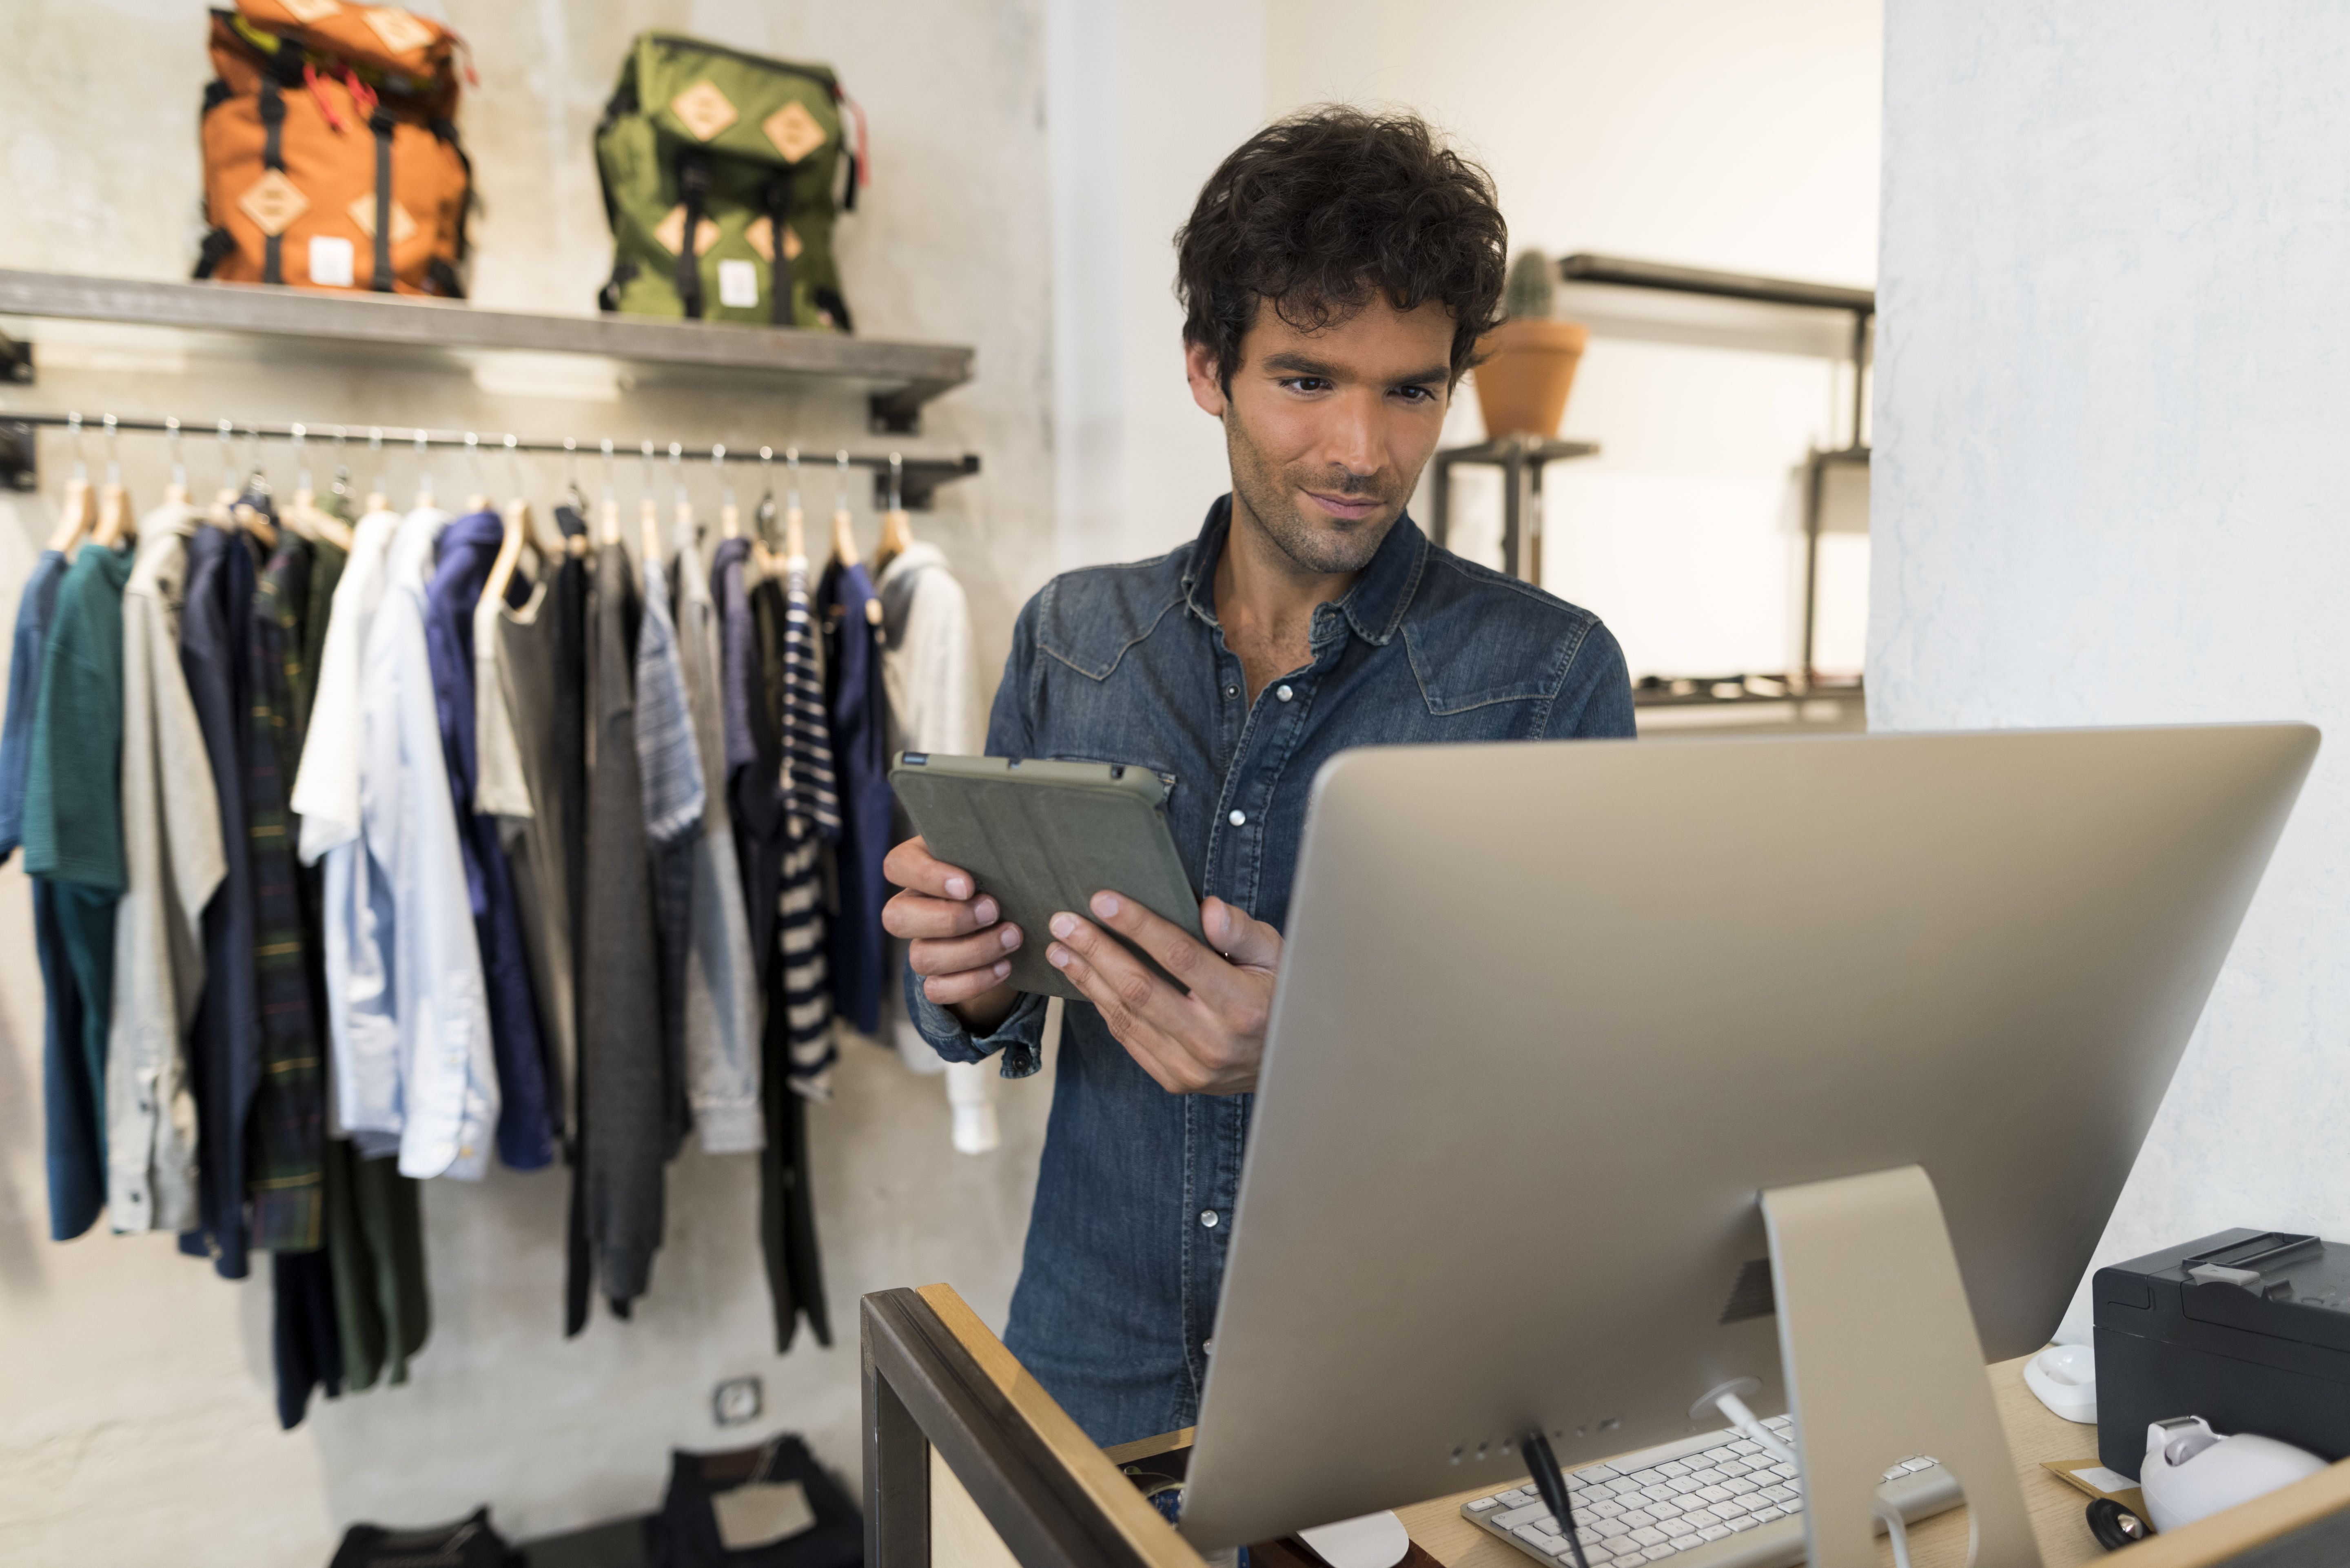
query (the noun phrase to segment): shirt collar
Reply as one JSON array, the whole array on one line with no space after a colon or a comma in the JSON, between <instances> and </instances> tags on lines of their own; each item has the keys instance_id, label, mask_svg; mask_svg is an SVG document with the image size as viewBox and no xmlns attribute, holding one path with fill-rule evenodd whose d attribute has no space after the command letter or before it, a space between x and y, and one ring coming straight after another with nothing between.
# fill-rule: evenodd
<instances>
[{"instance_id":1,"label":"shirt collar","mask_svg":"<svg viewBox=\"0 0 2350 1568\"><path fill-rule=\"evenodd\" d=\"M1397 632L1415 591L1425 563L1428 541L1406 510L1390 528L1372 559L1351 588L1330 607L1344 615L1357 636L1376 646L1385 646ZM1217 624L1213 602L1213 576L1229 531L1232 499L1229 493L1218 498L1210 508L1181 580L1188 608L1210 625Z\"/></svg>"}]
</instances>

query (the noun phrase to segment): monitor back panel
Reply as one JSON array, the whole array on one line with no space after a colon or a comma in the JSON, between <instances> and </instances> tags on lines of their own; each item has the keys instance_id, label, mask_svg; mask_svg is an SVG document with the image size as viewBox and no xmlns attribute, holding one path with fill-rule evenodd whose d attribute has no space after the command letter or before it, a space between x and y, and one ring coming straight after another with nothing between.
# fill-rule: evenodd
<instances>
[{"instance_id":1,"label":"monitor back panel","mask_svg":"<svg viewBox=\"0 0 2350 1568\"><path fill-rule=\"evenodd\" d=\"M1918 1162L1939 1189L1988 1359L2012 1357L2044 1344L2088 1261L2316 751L2316 731L2298 724L2139 730L1372 749L1343 754L1324 771L1310 815L1191 1472L1184 1532L1205 1546L1249 1541L1523 1473L1502 1445L1539 1421L1570 1466L1689 1433L1690 1401L1731 1376L1762 1377L1763 1412L1783 1408L1759 1189Z\"/></svg>"}]
</instances>

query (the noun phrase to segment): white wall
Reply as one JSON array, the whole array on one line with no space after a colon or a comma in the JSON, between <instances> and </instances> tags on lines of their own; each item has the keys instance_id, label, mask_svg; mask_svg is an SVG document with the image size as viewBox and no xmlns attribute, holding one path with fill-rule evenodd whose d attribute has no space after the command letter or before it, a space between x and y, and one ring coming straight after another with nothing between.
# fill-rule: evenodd
<instances>
[{"instance_id":1,"label":"white wall","mask_svg":"<svg viewBox=\"0 0 2350 1568\"><path fill-rule=\"evenodd\" d=\"M2220 8L2178 0L2049 5L2038 0L1890 0L1887 20L1886 199L1869 698L1872 727L1907 730L2303 718L2333 732L2097 1254L2101 1262L2238 1224L2350 1236L2350 1197L2338 1154L2350 1084L2341 1044L2349 1022L2350 776L2341 734L2350 716L2350 628L2340 592L2350 553L2340 521L2350 468L2339 412L2350 348L2338 259L2350 244L2350 108L2340 92L2350 14L2323 0Z\"/></svg>"},{"instance_id":2,"label":"white wall","mask_svg":"<svg viewBox=\"0 0 2350 1568\"><path fill-rule=\"evenodd\" d=\"M1054 366L1060 566L1155 556L1195 535L1209 503L1230 486L1221 429L1192 403L1182 369L1181 313L1173 297L1173 236L1216 164L1260 125L1264 113L1265 0L1205 0L1177 7L1134 0L1047 0L1047 89L1055 279Z\"/></svg>"},{"instance_id":3,"label":"white wall","mask_svg":"<svg viewBox=\"0 0 2350 1568\"><path fill-rule=\"evenodd\" d=\"M1503 0L1433 8L1396 0L1252 0L1183 10L1180 30L1159 6L1064 3L1073 46L1055 72L1092 106L1085 116L1055 116L1056 234L1118 238L1078 283L1060 251L1063 551L1073 560L1142 556L1185 537L1226 476L1215 428L1191 405L1180 378L1170 237L1216 161L1265 118L1327 99L1410 108L1442 127L1495 175L1515 245L1581 250L1866 286L1875 276L1879 0L1683 0L1627 7L1586 0ZM1609 337L1598 338L1582 364L1564 433L1602 441L1604 457L1552 468L1547 586L1607 617L1638 672L1785 669L1798 635L1789 471L1810 445L1842 441L1838 377L1820 358ZM1831 539L1825 665L1856 670L1865 607L1866 539ZM1455 493L1456 545L1498 559L1498 484L1471 471ZM1482 438L1472 397L1465 388L1446 441ZM1122 421L1109 416L1113 390L1128 399Z\"/></svg>"},{"instance_id":4,"label":"white wall","mask_svg":"<svg viewBox=\"0 0 2350 1568\"><path fill-rule=\"evenodd\" d=\"M304 1428L281 1435L272 1416L266 1277L232 1286L156 1236L47 1241L40 1126L41 1000L21 871L12 862L0 887L0 1560L316 1567L353 1519L425 1523L491 1501L509 1534L535 1534L654 1505L672 1445L712 1449L797 1429L854 1485L859 1469L856 1300L865 1291L947 1279L999 1326L1015 1272L1047 1094L1043 1079L1004 1087L1005 1147L980 1159L951 1153L941 1090L869 1045L848 1045L836 1103L811 1112L818 1215L837 1346L772 1353L750 1161L687 1154L670 1168L668 1237L634 1323L599 1318L578 1342L559 1334L564 1172L428 1184L423 1204L436 1324L410 1385L316 1406ZM985 474L946 489L917 531L945 545L972 592L986 669L1000 664L1013 612L1052 567L1053 511L1042 5L1035 0L895 0L889 5L452 0L483 78L461 117L484 199L475 296L484 306L588 313L610 258L588 141L630 35L653 25L837 66L871 121L877 181L839 230L849 297L868 334L976 344L980 379L934 405L915 450L980 452ZM197 230L196 108L208 73L202 8L164 0L39 0L11 8L12 47L0 57L0 266L184 277ZM380 363L333 365L175 335L28 326L43 354L39 385L0 389L0 406L580 433L871 448L859 394L783 396L699 383L621 391L608 375L493 360L477 378ZM62 437L45 438L45 494L0 500L0 615L9 618L67 464ZM768 1412L759 1425L721 1432L708 1412L714 1381L749 1372L764 1379ZM166 475L160 441L125 441L133 493L152 504ZM436 461L442 494L473 488L459 461ZM209 441L188 443L198 485L218 473ZM543 461L530 485L551 501L559 475ZM397 493L415 483L404 456L390 464ZM635 464L619 471L623 504L636 500ZM281 448L270 459L281 487L292 480ZM869 540L869 492L855 498Z\"/></svg>"}]
</instances>

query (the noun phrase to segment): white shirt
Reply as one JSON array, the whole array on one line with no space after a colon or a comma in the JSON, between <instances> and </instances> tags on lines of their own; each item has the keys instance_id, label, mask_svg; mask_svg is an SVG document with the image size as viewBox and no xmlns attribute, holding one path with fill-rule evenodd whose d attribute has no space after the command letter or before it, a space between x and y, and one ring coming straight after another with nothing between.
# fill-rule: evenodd
<instances>
[{"instance_id":1,"label":"white shirt","mask_svg":"<svg viewBox=\"0 0 2350 1568\"><path fill-rule=\"evenodd\" d=\"M116 910L114 969L106 1081L109 1208L115 1231L178 1231L196 1224L196 1118L185 1046L205 977L201 916L226 870L215 782L179 655L179 631L186 586L186 543L198 515L186 504L166 504L143 520L123 604L123 733L120 784L126 883Z\"/></svg>"},{"instance_id":2,"label":"white shirt","mask_svg":"<svg viewBox=\"0 0 2350 1568\"><path fill-rule=\"evenodd\" d=\"M351 1070L370 1077L358 1087L367 1106L395 1105L400 1136L400 1171L411 1178L479 1178L485 1171L499 1107L485 987L442 747L425 633L425 597L435 544L451 515L423 507L402 520L385 562L382 598L365 636L359 754L360 839L367 850L369 921L353 931L352 971L388 977L382 995L393 1048L390 1064L373 1049L356 1050ZM397 1077L390 1085L375 1080L390 1069Z\"/></svg>"},{"instance_id":3,"label":"white shirt","mask_svg":"<svg viewBox=\"0 0 2350 1568\"><path fill-rule=\"evenodd\" d=\"M936 546L918 540L891 559L876 584L893 637L882 649L883 677L890 722L887 754L913 751L954 755L978 754L984 746L984 722L979 698L976 657L967 595ZM991 1063L944 1063L920 1036L911 1021L899 1016L894 1031L900 1060L919 1074L943 1073L951 1108L952 1147L967 1155L989 1152L1001 1143L994 1100L999 1074ZM892 941L891 953L901 956L904 944ZM903 596L903 620L894 613Z\"/></svg>"},{"instance_id":4,"label":"white shirt","mask_svg":"<svg viewBox=\"0 0 2350 1568\"><path fill-rule=\"evenodd\" d=\"M305 864L323 862L321 912L332 1090L328 1107L329 1129L338 1136L359 1130L396 1135L400 1124L398 1036L384 973L358 967L380 956L370 928L374 920L366 848L362 844L359 770L367 636L384 593L386 556L402 521L400 514L382 509L361 517L335 593L320 658L312 715L289 804L299 818L299 854Z\"/></svg>"}]
</instances>

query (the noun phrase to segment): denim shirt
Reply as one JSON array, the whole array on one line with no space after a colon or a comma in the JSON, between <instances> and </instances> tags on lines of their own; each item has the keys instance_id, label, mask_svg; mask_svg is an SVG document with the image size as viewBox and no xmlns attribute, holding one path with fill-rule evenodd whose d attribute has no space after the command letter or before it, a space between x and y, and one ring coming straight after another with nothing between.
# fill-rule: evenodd
<instances>
[{"instance_id":1,"label":"denim shirt","mask_svg":"<svg viewBox=\"0 0 2350 1568\"><path fill-rule=\"evenodd\" d=\"M1588 612L1434 546L1408 517L1399 518L1347 596L1315 611L1309 663L1270 680L1253 701L1214 613L1213 574L1229 524L1229 497L1214 504L1196 541L1154 561L1068 572L1047 584L1022 610L988 728L989 754L1144 765L1174 781L1166 805L1175 842L1198 894L1221 898L1279 929L1284 924L1311 785L1322 765L1356 745L1632 735L1635 725L1626 664L1613 636ZM1168 1094L1132 1060L1090 1003L1070 1002L1065 1012L1048 1132L1006 1343L1093 1439L1107 1446L1193 1424L1228 1245L1253 1097ZM975 1039L908 977L909 1012L942 1057L972 1062L1001 1051L1005 1077L1037 1071L1045 999L1027 995L994 1033ZM1443 830L1442 803L1430 803L1430 830Z\"/></svg>"}]
</instances>

